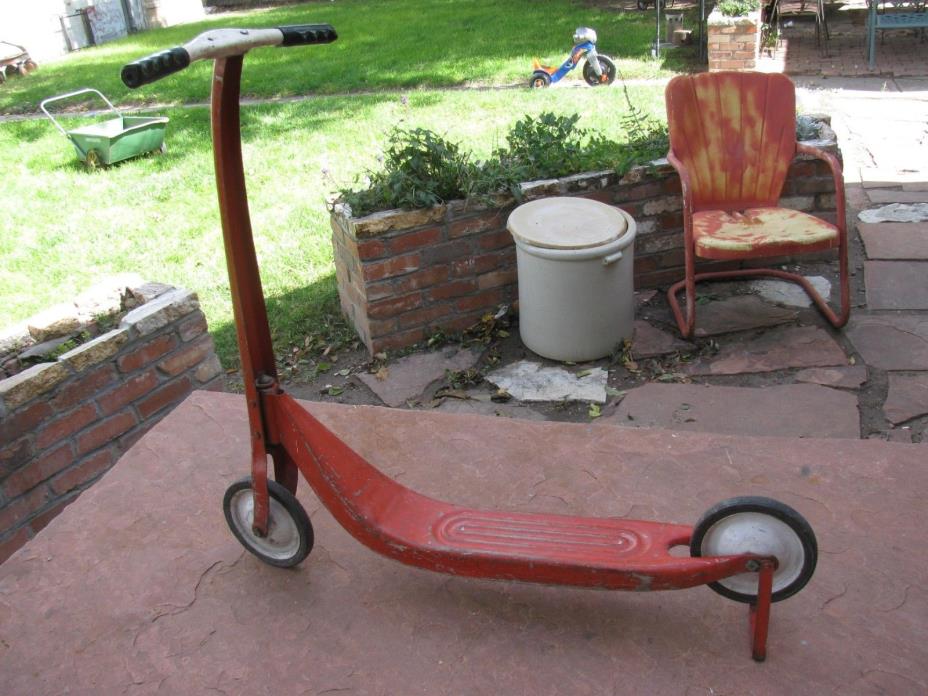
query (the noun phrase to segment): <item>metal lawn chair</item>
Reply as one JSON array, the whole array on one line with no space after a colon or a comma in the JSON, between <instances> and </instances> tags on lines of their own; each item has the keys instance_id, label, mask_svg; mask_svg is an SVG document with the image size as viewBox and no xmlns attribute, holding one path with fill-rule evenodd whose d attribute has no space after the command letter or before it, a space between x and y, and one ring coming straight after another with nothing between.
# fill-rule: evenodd
<instances>
[{"instance_id":1,"label":"metal lawn chair","mask_svg":"<svg viewBox=\"0 0 928 696\"><path fill-rule=\"evenodd\" d=\"M835 155L796 141L795 87L785 75L744 72L718 72L675 77L668 85L665 92L670 138L669 160L680 175L684 202L685 278L668 289L668 299L682 336L690 336L695 329L696 283L701 281L761 276L778 278L798 283L829 322L838 329L847 322L850 308L844 184L841 166ZM838 249L841 311L835 312L802 275L771 268L754 268L696 273L696 259L748 262L758 259L824 251ZM836 224L812 215L777 206L787 172L797 152L827 161L835 181ZM686 313L682 312L677 297L682 288L686 293Z\"/></svg>"}]
</instances>

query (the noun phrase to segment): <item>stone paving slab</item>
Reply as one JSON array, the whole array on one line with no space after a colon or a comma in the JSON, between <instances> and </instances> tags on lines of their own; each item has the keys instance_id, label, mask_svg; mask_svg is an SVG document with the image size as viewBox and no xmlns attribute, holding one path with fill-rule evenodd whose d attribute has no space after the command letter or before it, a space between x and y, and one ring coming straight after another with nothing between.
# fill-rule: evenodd
<instances>
[{"instance_id":1,"label":"stone paving slab","mask_svg":"<svg viewBox=\"0 0 928 696\"><path fill-rule=\"evenodd\" d=\"M864 264L867 307L872 310L917 310L928 309L928 263L917 261L868 261Z\"/></svg>"},{"instance_id":2,"label":"stone paving slab","mask_svg":"<svg viewBox=\"0 0 928 696\"><path fill-rule=\"evenodd\" d=\"M312 515L317 546L296 570L270 569L242 550L226 528L219 504L226 486L247 472L248 430L242 396L197 392L153 429L110 471L0 568L0 664L4 695L75 694L360 694L364 695L643 694L924 694L928 688L928 649L922 630L928 620L928 557L916 548L928 525L924 494L928 487L923 446L869 441L784 440L528 422L377 408L306 404L360 454L421 493L472 506L604 516L623 516L691 523L721 498L747 494L775 496L803 513L816 531L820 552L817 574L800 594L773 606L768 658L761 666L749 660L746 608L702 588L664 593L615 593L456 578L421 571L381 558L348 537L301 481L299 497Z\"/></svg>"},{"instance_id":3,"label":"stone paving slab","mask_svg":"<svg viewBox=\"0 0 928 696\"><path fill-rule=\"evenodd\" d=\"M830 387L850 389L857 389L868 380L868 368L864 365L854 365L845 367L821 368L811 368L800 371L793 377L797 382L812 383Z\"/></svg>"},{"instance_id":4,"label":"stone paving slab","mask_svg":"<svg viewBox=\"0 0 928 696\"><path fill-rule=\"evenodd\" d=\"M868 259L904 260L928 260L928 223L891 223L875 224L859 223L858 229L864 244Z\"/></svg>"},{"instance_id":5,"label":"stone paving slab","mask_svg":"<svg viewBox=\"0 0 928 696\"><path fill-rule=\"evenodd\" d=\"M773 326L794 322L798 316L797 311L771 305L755 295L739 295L712 301L697 306L695 335L703 337ZM782 299L783 295L777 294ZM803 298L807 297L803 292Z\"/></svg>"},{"instance_id":6,"label":"stone paving slab","mask_svg":"<svg viewBox=\"0 0 928 696\"><path fill-rule=\"evenodd\" d=\"M889 384L888 395L883 407L884 413L888 421L896 425L928 413L928 373L912 375L903 375L894 373L889 375Z\"/></svg>"},{"instance_id":7,"label":"stone paving slab","mask_svg":"<svg viewBox=\"0 0 928 696\"><path fill-rule=\"evenodd\" d=\"M643 320L636 320L634 323L632 345L632 354L635 359L641 359L657 357L677 352L687 352L695 349L694 344L679 338L677 334L660 329Z\"/></svg>"},{"instance_id":8,"label":"stone paving slab","mask_svg":"<svg viewBox=\"0 0 928 696\"><path fill-rule=\"evenodd\" d=\"M792 368L823 367L846 365L847 358L843 350L827 332L820 328L806 326L773 329L756 336L751 335L726 342L715 356L698 360L686 368L685 373L693 375L725 375L767 372Z\"/></svg>"},{"instance_id":9,"label":"stone paving slab","mask_svg":"<svg viewBox=\"0 0 928 696\"><path fill-rule=\"evenodd\" d=\"M474 393L472 397L467 399L451 398L444 398L435 410L443 413L464 414L533 420L545 420L545 416L525 405L516 403L496 403L489 399L487 393Z\"/></svg>"},{"instance_id":10,"label":"stone paving slab","mask_svg":"<svg viewBox=\"0 0 928 696\"><path fill-rule=\"evenodd\" d=\"M653 428L720 433L734 435L764 435L790 437L860 438L858 403L855 395L818 385L796 384L759 388L685 384L665 384L651 383L629 391L614 414L599 421L628 427Z\"/></svg>"},{"instance_id":11,"label":"stone paving slab","mask_svg":"<svg viewBox=\"0 0 928 696\"><path fill-rule=\"evenodd\" d=\"M464 370L473 367L479 359L480 351L451 348L428 353L418 353L401 358L388 364L385 373L378 374L362 373L355 375L387 405L395 407L403 405L409 400L418 398L430 384L444 377L447 370Z\"/></svg>"},{"instance_id":12,"label":"stone paving slab","mask_svg":"<svg viewBox=\"0 0 928 696\"><path fill-rule=\"evenodd\" d=\"M844 333L867 365L878 369L898 371L907 370L928 370L928 317L916 315L853 315Z\"/></svg>"},{"instance_id":13,"label":"stone paving slab","mask_svg":"<svg viewBox=\"0 0 928 696\"><path fill-rule=\"evenodd\" d=\"M905 191L881 189L876 189L867 192L872 203L876 204L891 203L928 203L928 192L918 191Z\"/></svg>"}]
</instances>

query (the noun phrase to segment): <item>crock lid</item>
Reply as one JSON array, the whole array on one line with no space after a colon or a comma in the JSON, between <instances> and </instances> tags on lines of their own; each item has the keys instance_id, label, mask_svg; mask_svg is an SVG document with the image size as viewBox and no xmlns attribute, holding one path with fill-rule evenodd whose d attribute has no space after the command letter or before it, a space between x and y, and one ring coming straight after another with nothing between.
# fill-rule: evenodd
<instances>
[{"instance_id":1,"label":"crock lid","mask_svg":"<svg viewBox=\"0 0 928 696\"><path fill-rule=\"evenodd\" d=\"M571 197L552 197L531 201L516 208L508 218L507 228L515 238L524 243L538 247L554 249L584 249L605 245L618 239L627 232L627 220L615 207L593 200Z\"/></svg>"}]
</instances>

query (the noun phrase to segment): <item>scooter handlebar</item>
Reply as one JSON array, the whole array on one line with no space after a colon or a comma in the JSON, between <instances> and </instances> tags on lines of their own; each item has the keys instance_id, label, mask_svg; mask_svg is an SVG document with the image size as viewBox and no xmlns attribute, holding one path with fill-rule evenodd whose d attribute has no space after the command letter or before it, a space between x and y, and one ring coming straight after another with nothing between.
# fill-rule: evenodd
<instances>
[{"instance_id":1,"label":"scooter handlebar","mask_svg":"<svg viewBox=\"0 0 928 696\"><path fill-rule=\"evenodd\" d=\"M325 24L308 24L306 25L296 25L277 27L283 35L283 39L282 46L306 45L331 43L337 39L337 34L335 30L331 25Z\"/></svg>"},{"instance_id":2,"label":"scooter handlebar","mask_svg":"<svg viewBox=\"0 0 928 696\"><path fill-rule=\"evenodd\" d=\"M133 89L153 82L183 69L196 60L211 59L242 55L251 49L261 46L289 46L331 43L337 39L337 33L330 24L305 24L263 29L217 29L202 33L186 44L159 52L125 65L120 74L125 85Z\"/></svg>"},{"instance_id":3,"label":"scooter handlebar","mask_svg":"<svg viewBox=\"0 0 928 696\"><path fill-rule=\"evenodd\" d=\"M191 63L189 52L183 47L174 47L137 60L124 66L121 71L121 79L126 86L133 89L151 83L185 68Z\"/></svg>"}]
</instances>

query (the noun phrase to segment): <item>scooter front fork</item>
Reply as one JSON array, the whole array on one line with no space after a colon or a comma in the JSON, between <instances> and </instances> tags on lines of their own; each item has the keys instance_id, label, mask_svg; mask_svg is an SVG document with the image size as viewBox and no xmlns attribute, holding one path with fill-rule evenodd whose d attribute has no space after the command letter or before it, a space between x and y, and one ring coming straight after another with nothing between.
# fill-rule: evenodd
<instances>
[{"instance_id":1,"label":"scooter front fork","mask_svg":"<svg viewBox=\"0 0 928 696\"><path fill-rule=\"evenodd\" d=\"M264 537L268 534L269 498L267 479L268 470L267 457L270 453L274 463L274 478L292 494L296 494L299 477L298 468L284 447L276 443L279 439L276 435L276 422L269 408L265 396L280 392L277 380L266 375L260 375L256 382L262 427L254 430L252 434L252 483L254 500L252 529L256 536Z\"/></svg>"},{"instance_id":2,"label":"scooter front fork","mask_svg":"<svg viewBox=\"0 0 928 696\"><path fill-rule=\"evenodd\" d=\"M772 596L773 574L777 564L775 559L762 559L758 561L759 567L758 592L756 601L750 605L750 627L752 635L752 656L755 661L762 662L766 657L766 643L768 634Z\"/></svg>"}]
</instances>

